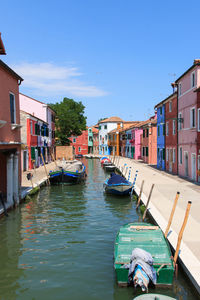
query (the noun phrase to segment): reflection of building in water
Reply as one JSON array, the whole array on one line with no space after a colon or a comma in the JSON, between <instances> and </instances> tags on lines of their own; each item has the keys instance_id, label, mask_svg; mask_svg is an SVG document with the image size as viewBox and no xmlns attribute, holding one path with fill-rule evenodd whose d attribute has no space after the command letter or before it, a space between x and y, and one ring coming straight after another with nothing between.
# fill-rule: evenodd
<instances>
[{"instance_id":1,"label":"reflection of building in water","mask_svg":"<svg viewBox=\"0 0 200 300\"><path fill-rule=\"evenodd\" d=\"M9 218L2 218L0 221L1 232L0 255L1 259L0 260L0 299L7 299L12 300L16 299L17 291L20 287L19 280L22 278L24 273L23 266L20 266L19 261L20 257L22 254L22 246L20 228L21 230L21 214L15 210L14 214L12 211L9 215Z\"/></svg>"}]
</instances>

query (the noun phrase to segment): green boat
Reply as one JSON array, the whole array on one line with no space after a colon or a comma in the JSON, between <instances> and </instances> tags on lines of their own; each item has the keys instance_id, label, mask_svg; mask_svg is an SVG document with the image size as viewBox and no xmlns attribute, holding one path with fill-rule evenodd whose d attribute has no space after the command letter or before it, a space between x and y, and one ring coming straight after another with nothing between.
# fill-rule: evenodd
<instances>
[{"instance_id":1,"label":"green boat","mask_svg":"<svg viewBox=\"0 0 200 300\"><path fill-rule=\"evenodd\" d=\"M144 250L148 252L152 255L154 261L153 266L157 274L157 281L156 286L169 286L173 284L174 269L171 251L169 245L162 232L160 228L151 224L145 223L129 223L121 227L117 235L115 243L114 256L114 266L116 271L117 281L119 285L123 286L127 286L128 282L128 276L129 270L123 266L128 263L129 265L132 252L134 248L139 248Z\"/></svg>"}]
</instances>

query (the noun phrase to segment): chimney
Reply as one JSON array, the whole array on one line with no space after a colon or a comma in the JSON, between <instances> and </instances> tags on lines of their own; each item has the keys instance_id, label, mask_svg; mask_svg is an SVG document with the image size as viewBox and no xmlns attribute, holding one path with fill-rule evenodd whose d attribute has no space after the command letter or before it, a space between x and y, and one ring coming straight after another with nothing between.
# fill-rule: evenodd
<instances>
[{"instance_id":1,"label":"chimney","mask_svg":"<svg viewBox=\"0 0 200 300\"><path fill-rule=\"evenodd\" d=\"M173 82L172 84L171 82L172 90L173 88L173 92L174 94L177 90L177 84Z\"/></svg>"},{"instance_id":2,"label":"chimney","mask_svg":"<svg viewBox=\"0 0 200 300\"><path fill-rule=\"evenodd\" d=\"M194 65L199 64L200 64L200 59L194 59Z\"/></svg>"}]
</instances>

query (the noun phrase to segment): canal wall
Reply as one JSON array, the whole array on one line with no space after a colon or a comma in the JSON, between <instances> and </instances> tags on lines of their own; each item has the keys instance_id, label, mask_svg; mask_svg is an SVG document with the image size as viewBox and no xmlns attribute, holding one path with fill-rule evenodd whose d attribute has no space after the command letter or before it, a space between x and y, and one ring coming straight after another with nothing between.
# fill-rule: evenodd
<instances>
[{"instance_id":1,"label":"canal wall","mask_svg":"<svg viewBox=\"0 0 200 300\"><path fill-rule=\"evenodd\" d=\"M148 212L159 226L165 232L176 194L179 190L180 195L174 216L168 236L168 240L173 250L175 251L177 245L178 235L183 222L188 201L192 201L192 204L187 225L184 232L179 253L179 262L190 279L196 290L200 295L200 234L199 236L200 228L200 186L185 180L178 177L156 169L155 167L147 165L142 162L122 157L111 157L111 159L118 168L125 176L128 180L129 170L131 170L130 179L133 182L136 170L138 170L138 174L136 179L135 192L139 196L142 180L144 180L144 186L141 201L146 205L148 197L152 184L155 184L148 209Z\"/></svg>"}]
</instances>

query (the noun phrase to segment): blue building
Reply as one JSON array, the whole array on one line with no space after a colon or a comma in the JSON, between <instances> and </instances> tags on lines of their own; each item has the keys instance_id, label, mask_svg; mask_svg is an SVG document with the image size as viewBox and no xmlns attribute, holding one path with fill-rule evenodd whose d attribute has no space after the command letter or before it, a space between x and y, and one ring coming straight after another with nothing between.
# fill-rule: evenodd
<instances>
[{"instance_id":1,"label":"blue building","mask_svg":"<svg viewBox=\"0 0 200 300\"><path fill-rule=\"evenodd\" d=\"M162 101L155 106L155 109L157 109L157 167L158 169L165 170L165 105L163 102L165 101Z\"/></svg>"}]
</instances>

